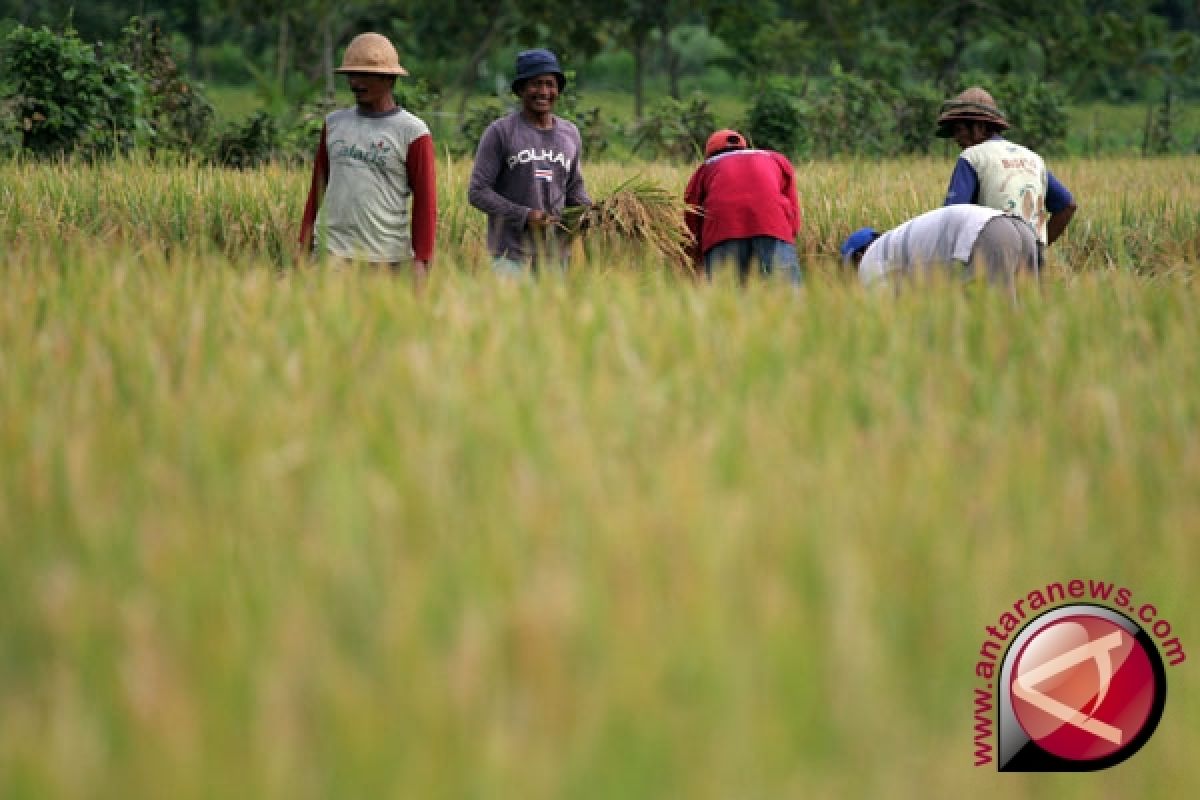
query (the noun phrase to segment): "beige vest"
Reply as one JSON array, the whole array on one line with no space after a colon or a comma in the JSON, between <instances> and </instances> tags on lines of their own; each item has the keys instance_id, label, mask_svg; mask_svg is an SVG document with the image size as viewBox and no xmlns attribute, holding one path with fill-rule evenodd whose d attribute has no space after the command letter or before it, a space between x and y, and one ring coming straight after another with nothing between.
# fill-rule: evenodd
<instances>
[{"instance_id":1,"label":"beige vest","mask_svg":"<svg viewBox=\"0 0 1200 800\"><path fill-rule=\"evenodd\" d=\"M1047 172L1042 158L1031 150L1003 139L993 139L963 150L962 155L973 167L979 180L978 204L1022 217L1033 227L1039 242L1046 244L1046 221L1048 217L1044 204L1047 187Z\"/></svg>"},{"instance_id":2,"label":"beige vest","mask_svg":"<svg viewBox=\"0 0 1200 800\"><path fill-rule=\"evenodd\" d=\"M326 251L338 257L378 262L399 262L412 260L410 216L410 189L406 161L410 142L429 132L425 123L404 109L385 116L372 117L360 114L353 108L332 113L326 119L326 141L330 167L329 181L317 220L318 252Z\"/></svg>"}]
</instances>

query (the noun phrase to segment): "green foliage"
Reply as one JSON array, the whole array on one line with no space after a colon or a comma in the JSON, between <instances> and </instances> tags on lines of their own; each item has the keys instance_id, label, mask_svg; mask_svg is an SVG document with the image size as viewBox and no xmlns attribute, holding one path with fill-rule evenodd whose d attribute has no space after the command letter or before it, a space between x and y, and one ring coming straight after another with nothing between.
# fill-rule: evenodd
<instances>
[{"instance_id":1,"label":"green foliage","mask_svg":"<svg viewBox=\"0 0 1200 800\"><path fill-rule=\"evenodd\" d=\"M128 151L137 140L153 134L139 114L146 90L144 79L133 69L99 47L86 44L70 27L60 35L44 27L39 29L18 26L6 37L1 64L10 81L7 98L21 131L21 147L38 156L58 156L76 151L91 156Z\"/></svg>"},{"instance_id":2,"label":"green foliage","mask_svg":"<svg viewBox=\"0 0 1200 800\"><path fill-rule=\"evenodd\" d=\"M398 105L420 116L422 112L439 106L441 101L441 93L439 89L433 86L423 78L412 79L404 78L398 78L393 88L393 95Z\"/></svg>"},{"instance_id":3,"label":"green foliage","mask_svg":"<svg viewBox=\"0 0 1200 800\"><path fill-rule=\"evenodd\" d=\"M927 153L935 140L934 129L937 113L945 93L928 82L900 81L869 77L845 70L834 62L826 79L800 82L769 80L759 89L745 121L747 132L756 145L789 154L820 157L859 155L877 157ZM968 73L964 85L986 85L1009 115L1013 139L1036 149L1054 150L1066 137L1067 109L1061 88L1037 79L1008 76L997 79L978 73Z\"/></svg>"},{"instance_id":4,"label":"green foliage","mask_svg":"<svg viewBox=\"0 0 1200 800\"><path fill-rule=\"evenodd\" d=\"M1163 100L1156 106L1147 107L1147 119L1143 138L1142 155L1164 155L1171 152L1174 148L1174 119L1172 95L1169 90L1164 93Z\"/></svg>"},{"instance_id":5,"label":"green foliage","mask_svg":"<svg viewBox=\"0 0 1200 800\"><path fill-rule=\"evenodd\" d=\"M154 146L186 151L204 143L208 137L214 117L214 110L211 104L187 79L176 63L165 35L157 21L146 21L134 16L125 28L117 52L117 57L141 75L147 84L141 113L155 134Z\"/></svg>"},{"instance_id":6,"label":"green foliage","mask_svg":"<svg viewBox=\"0 0 1200 800\"><path fill-rule=\"evenodd\" d=\"M256 167L271 161L280 155L281 138L277 121L269 112L259 111L243 122L233 124L219 135L213 148L212 161L218 165L232 168L245 169Z\"/></svg>"},{"instance_id":7,"label":"green foliage","mask_svg":"<svg viewBox=\"0 0 1200 800\"><path fill-rule=\"evenodd\" d=\"M686 103L672 98L665 98L654 105L637 127L634 136L633 150L652 157L664 157L677 161L692 160L702 154L706 139L717 126L715 116L706 97L696 93Z\"/></svg>"},{"instance_id":8,"label":"green foliage","mask_svg":"<svg viewBox=\"0 0 1200 800\"><path fill-rule=\"evenodd\" d=\"M753 38L752 45L746 57L758 74L767 74L792 76L802 72L814 49L806 22L785 19L777 20L775 24L762 26Z\"/></svg>"},{"instance_id":9,"label":"green foliage","mask_svg":"<svg viewBox=\"0 0 1200 800\"><path fill-rule=\"evenodd\" d=\"M796 153L804 136L805 116L796 100L796 91L790 82L772 81L756 93L755 101L749 110L744 126L746 134L755 146L788 154Z\"/></svg>"},{"instance_id":10,"label":"green foliage","mask_svg":"<svg viewBox=\"0 0 1200 800\"><path fill-rule=\"evenodd\" d=\"M20 150L22 143L22 127L20 121L20 98L14 97L2 97L0 101L0 157L10 157Z\"/></svg>"},{"instance_id":11,"label":"green foliage","mask_svg":"<svg viewBox=\"0 0 1200 800\"><path fill-rule=\"evenodd\" d=\"M615 123L606 118L599 107L583 107L574 70L566 70L567 86L559 98L555 113L577 125L585 153L593 157L607 149L610 140L616 129Z\"/></svg>"},{"instance_id":12,"label":"green foliage","mask_svg":"<svg viewBox=\"0 0 1200 800\"><path fill-rule=\"evenodd\" d=\"M898 83L880 78L870 78L842 70L836 63L831 67L829 80L807 95L807 104L810 153L819 156L843 154L867 155L875 157L927 152L934 139L934 122L941 99L939 91L927 83Z\"/></svg>"},{"instance_id":13,"label":"green foliage","mask_svg":"<svg viewBox=\"0 0 1200 800\"><path fill-rule=\"evenodd\" d=\"M1060 149L1066 137L1069 114L1065 92L1058 86L1034 76L1005 75L999 76L969 71L963 77L962 87L977 85L985 87L1004 111L1011 127L1005 136L1039 152L1054 152Z\"/></svg>"},{"instance_id":14,"label":"green foliage","mask_svg":"<svg viewBox=\"0 0 1200 800\"><path fill-rule=\"evenodd\" d=\"M277 155L284 160L291 163L301 163L310 161L318 145L321 131L327 115L335 109L335 103L323 101L302 106L286 125L282 125L276 145ZM248 121L240 126L231 127L227 135L230 140L237 138L234 134L238 129L249 135L250 144L262 140ZM268 143L262 156L264 160L271 158L271 147Z\"/></svg>"},{"instance_id":15,"label":"green foliage","mask_svg":"<svg viewBox=\"0 0 1200 800\"><path fill-rule=\"evenodd\" d=\"M510 109L498 100L492 98L484 103L472 106L465 113L459 125L459 131L465 152L474 153L486 129L494 120L509 113Z\"/></svg>"}]
</instances>

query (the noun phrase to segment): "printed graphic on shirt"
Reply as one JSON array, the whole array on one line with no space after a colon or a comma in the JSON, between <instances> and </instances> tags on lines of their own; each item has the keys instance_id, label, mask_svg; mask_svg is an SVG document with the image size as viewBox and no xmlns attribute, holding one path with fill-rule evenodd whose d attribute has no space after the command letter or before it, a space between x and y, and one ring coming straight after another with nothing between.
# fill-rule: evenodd
<instances>
[{"instance_id":1,"label":"printed graphic on shirt","mask_svg":"<svg viewBox=\"0 0 1200 800\"><path fill-rule=\"evenodd\" d=\"M553 170L544 168L535 168L534 173L535 179L547 182L553 182Z\"/></svg>"},{"instance_id":2,"label":"printed graphic on shirt","mask_svg":"<svg viewBox=\"0 0 1200 800\"><path fill-rule=\"evenodd\" d=\"M561 164L568 172L571 167L571 160L563 152L544 148L526 148L507 158L507 165L510 170L515 168L519 165L535 162L547 162Z\"/></svg>"},{"instance_id":3,"label":"printed graphic on shirt","mask_svg":"<svg viewBox=\"0 0 1200 800\"><path fill-rule=\"evenodd\" d=\"M387 167L387 155L393 151L384 139L368 143L366 150L353 142L349 142L345 139L339 138L330 143L329 149L334 158L347 158L365 163L370 166L382 168Z\"/></svg>"},{"instance_id":4,"label":"printed graphic on shirt","mask_svg":"<svg viewBox=\"0 0 1200 800\"><path fill-rule=\"evenodd\" d=\"M1008 196L1001 210L1007 213L1018 215L1027 221L1038 230L1045 221L1046 215L1044 209L1044 201L1038 186L1032 183L1026 183L1009 192L1008 187L1009 179L1006 179L1003 185Z\"/></svg>"}]
</instances>

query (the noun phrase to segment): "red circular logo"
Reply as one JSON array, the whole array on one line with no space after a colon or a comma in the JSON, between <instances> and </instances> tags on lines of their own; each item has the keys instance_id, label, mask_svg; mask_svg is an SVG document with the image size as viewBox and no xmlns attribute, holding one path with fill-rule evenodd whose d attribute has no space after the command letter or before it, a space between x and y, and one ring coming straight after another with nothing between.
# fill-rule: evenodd
<instances>
[{"instance_id":1,"label":"red circular logo","mask_svg":"<svg viewBox=\"0 0 1200 800\"><path fill-rule=\"evenodd\" d=\"M1106 757L1126 747L1146 726L1156 702L1156 678L1152 663L1141 642L1118 624L1101 617L1082 614L1059 618L1038 631L1024 644L1012 668L1010 688L1013 710L1017 720L1031 740L1048 753L1075 761L1089 761Z\"/></svg>"}]
</instances>

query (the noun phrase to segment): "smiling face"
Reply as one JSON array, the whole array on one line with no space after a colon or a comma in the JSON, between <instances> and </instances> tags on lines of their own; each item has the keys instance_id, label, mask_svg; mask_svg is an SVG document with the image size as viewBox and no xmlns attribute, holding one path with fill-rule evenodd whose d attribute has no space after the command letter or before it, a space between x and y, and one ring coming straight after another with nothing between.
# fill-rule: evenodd
<instances>
[{"instance_id":1,"label":"smiling face","mask_svg":"<svg viewBox=\"0 0 1200 800\"><path fill-rule=\"evenodd\" d=\"M537 118L544 117L552 113L559 95L559 87L556 75L548 73L529 78L521 85L519 93L523 109L528 115Z\"/></svg>"},{"instance_id":2,"label":"smiling face","mask_svg":"<svg viewBox=\"0 0 1200 800\"><path fill-rule=\"evenodd\" d=\"M393 103L392 93L395 77L390 75L351 72L347 74L348 84L355 97L357 105L364 110L373 111L387 110Z\"/></svg>"}]
</instances>

